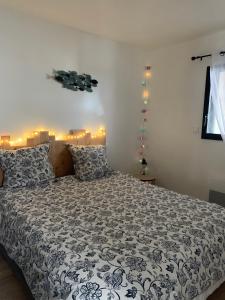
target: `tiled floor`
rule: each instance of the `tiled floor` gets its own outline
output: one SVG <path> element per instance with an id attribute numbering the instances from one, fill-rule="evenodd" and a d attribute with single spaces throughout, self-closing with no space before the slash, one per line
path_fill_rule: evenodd
<path id="1" fill-rule="evenodd" d="M 28 296 L 27 296 L 22 284 L 21 283 L 15 276 L 1 256 L 0 257 L 0 300 L 29 300 Z M 225 300 L 225 282 L 213 295 L 208 298 L 208 300 Z"/>

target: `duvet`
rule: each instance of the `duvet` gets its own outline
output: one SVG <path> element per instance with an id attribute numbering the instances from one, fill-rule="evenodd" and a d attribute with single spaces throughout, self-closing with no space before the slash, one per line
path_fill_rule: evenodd
<path id="1" fill-rule="evenodd" d="M 116 300 L 121 299 L 160 300 L 204 299 L 225 280 L 225 210 L 219 206 L 178 194 L 159 187 L 143 183 L 127 175 L 116 173 L 109 177 L 88 182 L 79 182 L 72 176 L 65 177 L 51 183 L 32 188 L 13 189 L 0 189 L 0 242 L 5 248 L 10 258 L 14 260 L 22 271 L 35 300 Z"/>

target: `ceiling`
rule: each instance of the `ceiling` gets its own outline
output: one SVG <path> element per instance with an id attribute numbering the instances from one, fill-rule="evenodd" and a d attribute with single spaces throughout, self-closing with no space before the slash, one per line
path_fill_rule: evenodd
<path id="1" fill-rule="evenodd" d="M 158 47 L 195 38 L 218 30 L 225 29 L 225 19 L 224 15 L 225 7 L 225 0 L 15 0 L 11 1 L 7 0 L 0 0 L 0 4 L 18 10 L 55 22 L 79 29 L 87 32 L 96 34 L 110 39 L 140 46 L 146 46 L 152 48 Z"/>

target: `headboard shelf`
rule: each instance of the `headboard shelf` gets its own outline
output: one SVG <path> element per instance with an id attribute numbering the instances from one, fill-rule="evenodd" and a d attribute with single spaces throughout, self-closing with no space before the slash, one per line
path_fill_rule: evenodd
<path id="1" fill-rule="evenodd" d="M 70 130 L 68 135 L 63 136 L 61 140 L 56 140 L 55 136 L 49 133 L 49 131 L 34 131 L 31 137 L 27 137 L 26 145 L 16 145 L 10 140 L 10 136 L 5 136 L 4 140 L 1 138 L 0 149 L 12 150 L 16 150 L 22 148 L 29 147 L 33 147 L 45 143 L 50 143 L 49 158 L 53 166 L 56 176 L 56 177 L 60 177 L 74 174 L 74 171 L 72 159 L 70 152 L 68 148 L 68 144 L 73 144 L 82 146 L 97 145 L 106 145 L 106 140 L 105 129 L 100 129 L 94 136 L 88 131 L 84 129 L 74 129 Z"/>
<path id="2" fill-rule="evenodd" d="M 58 135 L 47 130 L 33 131 L 32 134 L 23 139 L 20 138 L 16 140 L 11 140 L 11 135 L 2 135 L 0 141 L 0 148 L 7 149 L 16 149 L 26 147 L 33 147 L 40 144 L 47 143 L 51 143 L 57 141 L 79 145 L 106 145 L 106 134 L 104 128 L 100 128 L 95 134 L 93 134 L 87 130 L 83 129 L 73 129 L 69 130 L 68 134 L 58 136 Z"/>

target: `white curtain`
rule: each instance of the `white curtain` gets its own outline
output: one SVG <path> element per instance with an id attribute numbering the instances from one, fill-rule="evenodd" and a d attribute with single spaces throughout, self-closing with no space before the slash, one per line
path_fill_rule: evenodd
<path id="1" fill-rule="evenodd" d="M 212 60 L 212 64 L 210 74 L 211 86 L 210 95 L 210 99 L 216 118 L 219 129 L 224 142 L 225 142 L 225 56 L 221 56 L 220 54 L 213 54 Z"/>

